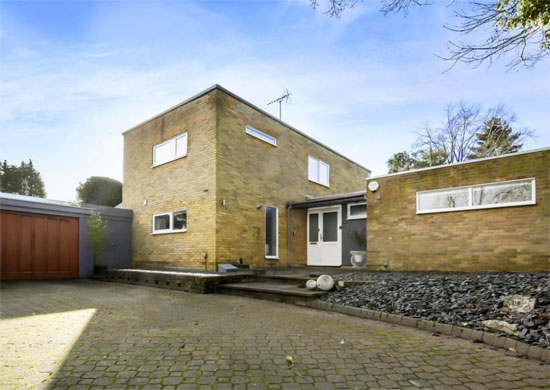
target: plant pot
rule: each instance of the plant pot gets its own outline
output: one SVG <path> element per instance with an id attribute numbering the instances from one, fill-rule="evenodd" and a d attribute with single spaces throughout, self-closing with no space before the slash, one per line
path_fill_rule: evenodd
<path id="1" fill-rule="evenodd" d="M 350 260 L 353 267 L 356 268 L 365 268 L 367 263 L 366 256 L 366 252 L 364 251 L 350 251 L 351 256 Z"/>
<path id="2" fill-rule="evenodd" d="M 99 265 L 95 265 L 94 268 L 94 274 L 99 275 L 103 273 L 103 271 L 107 269 L 107 266 Z"/>

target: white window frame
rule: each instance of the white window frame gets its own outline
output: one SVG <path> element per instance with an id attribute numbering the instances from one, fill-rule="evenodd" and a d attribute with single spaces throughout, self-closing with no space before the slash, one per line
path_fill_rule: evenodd
<path id="1" fill-rule="evenodd" d="M 188 214 L 187 209 L 183 209 L 179 210 L 159 213 L 153 215 L 152 220 L 152 235 L 168 234 L 175 233 L 179 233 L 186 232 L 187 230 L 187 224 L 185 229 L 173 229 L 173 215 L 177 213 L 184 212 L 186 213 L 187 218 L 188 218 Z M 163 216 L 164 215 L 168 215 L 170 216 L 169 223 L 170 228 L 168 229 L 159 230 L 155 230 L 155 218 L 159 216 Z M 188 219 L 187 220 L 188 223 Z"/>
<path id="2" fill-rule="evenodd" d="M 279 258 L 279 212 L 278 207 L 269 205 L 265 205 L 264 220 L 265 230 L 264 243 L 264 247 L 265 249 L 265 244 L 267 244 L 267 208 L 274 208 L 276 211 L 276 244 L 275 246 L 276 250 L 276 254 L 274 255 L 268 255 L 266 250 L 265 254 L 265 258 L 268 259 L 273 259 L 278 260 Z"/>
<path id="3" fill-rule="evenodd" d="M 153 164 L 152 167 L 155 167 L 163 165 L 178 159 L 186 157 L 188 152 L 187 148 L 188 140 L 188 133 L 184 132 L 154 145 L 153 144 L 152 151 L 152 160 Z M 156 163 L 155 158 L 155 150 L 160 147 L 165 145 L 170 144 L 172 158 L 168 160 L 161 163 Z M 176 145 L 178 140 L 185 137 L 186 141 L 185 140 L 186 146 L 184 155 L 177 155 Z"/>
<path id="4" fill-rule="evenodd" d="M 261 131 L 254 128 L 252 126 L 246 125 L 245 130 L 246 134 L 247 134 L 262 141 L 274 146 L 277 147 L 277 139 L 274 137 Z"/>
<path id="5" fill-rule="evenodd" d="M 536 182 L 535 178 L 524 178 L 526 179 L 521 179 L 505 181 L 485 183 L 466 186 L 455 187 L 424 191 L 420 191 L 416 193 L 416 214 L 424 214 L 448 212 L 471 210 L 512 207 L 530 205 L 536 205 Z M 473 189 L 481 186 L 505 184 L 519 182 L 526 182 L 531 180 L 531 199 L 526 201 L 504 203 L 484 205 L 473 205 Z M 423 210 L 419 210 L 420 202 L 420 198 L 421 194 L 443 192 L 458 189 L 468 189 L 468 206 L 452 208 L 447 208 Z"/>
<path id="6" fill-rule="evenodd" d="M 309 155 L 308 158 L 308 180 L 317 184 L 330 188 L 330 165 L 324 161 L 317 158 L 313 156 Z M 317 164 L 317 176 L 320 180 L 321 174 L 321 164 L 322 164 L 326 165 L 327 169 L 327 184 L 323 183 L 319 180 L 315 180 L 315 178 L 310 177 L 310 169 L 309 165 L 310 163 L 310 159 L 316 160 Z"/>
<path id="7" fill-rule="evenodd" d="M 366 219 L 367 217 L 366 202 L 357 202 L 353 203 L 348 203 L 347 206 L 347 220 L 362 219 Z M 352 206 L 360 206 L 363 205 L 365 206 L 365 213 L 358 216 L 351 216 L 351 215 L 350 211 Z"/>

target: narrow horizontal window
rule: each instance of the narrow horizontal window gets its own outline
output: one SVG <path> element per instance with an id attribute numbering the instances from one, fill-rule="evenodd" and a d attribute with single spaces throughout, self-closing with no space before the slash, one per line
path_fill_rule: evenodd
<path id="1" fill-rule="evenodd" d="M 329 164 L 314 157 L 310 156 L 308 158 L 308 178 L 309 180 L 328 187 L 330 179 L 329 180 L 330 173 L 330 169 Z"/>
<path id="2" fill-rule="evenodd" d="M 481 209 L 503 207 L 529 205 L 536 204 L 536 195 L 535 197 L 536 184 L 535 179 L 522 179 L 511 181 L 492 183 L 447 189 L 427 191 L 417 193 L 417 213 L 429 213 Z"/>
<path id="3" fill-rule="evenodd" d="M 521 181 L 510 183 L 496 183 L 473 187 L 473 206 L 508 204 L 527 202 L 533 200 L 533 184 L 534 180 Z"/>
<path id="4" fill-rule="evenodd" d="M 157 214 L 153 215 L 153 234 L 173 233 L 180 232 L 185 232 L 187 229 L 187 210 L 183 210 L 179 211 L 169 212 Z"/>
<path id="5" fill-rule="evenodd" d="M 360 202 L 358 203 L 348 203 L 348 210 L 347 219 L 363 219 L 367 218 L 367 214 L 366 203 L 364 202 Z"/>
<path id="6" fill-rule="evenodd" d="M 245 131 L 248 134 L 263 141 L 275 146 L 277 146 L 277 139 L 250 126 L 246 126 Z"/>
<path id="7" fill-rule="evenodd" d="M 177 136 L 167 140 L 153 146 L 153 166 L 161 165 L 179 158 L 185 157 L 187 154 L 187 133 L 184 133 Z"/>

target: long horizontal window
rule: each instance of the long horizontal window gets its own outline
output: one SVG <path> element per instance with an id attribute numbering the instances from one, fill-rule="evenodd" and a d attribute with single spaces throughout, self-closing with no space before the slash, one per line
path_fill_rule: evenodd
<path id="1" fill-rule="evenodd" d="M 246 126 L 245 131 L 248 134 L 263 141 L 275 146 L 277 146 L 277 139 L 250 126 Z"/>
<path id="2" fill-rule="evenodd" d="M 177 136 L 167 140 L 153 146 L 153 166 L 157 166 L 186 156 L 187 154 L 187 133 L 184 133 Z"/>
<path id="3" fill-rule="evenodd" d="M 155 214 L 153 217 L 153 234 L 173 233 L 180 232 L 185 232 L 187 229 L 187 212 L 186 210 L 170 212 Z"/>
<path id="4" fill-rule="evenodd" d="M 525 179 L 468 186 L 446 189 L 417 192 L 417 214 L 467 210 L 491 208 L 515 206 L 528 205 L 536 204 L 536 184 L 535 179 Z"/>
<path id="5" fill-rule="evenodd" d="M 308 158 L 308 178 L 309 180 L 328 187 L 329 185 L 329 181 L 330 169 L 329 164 L 314 157 L 310 156 Z"/>

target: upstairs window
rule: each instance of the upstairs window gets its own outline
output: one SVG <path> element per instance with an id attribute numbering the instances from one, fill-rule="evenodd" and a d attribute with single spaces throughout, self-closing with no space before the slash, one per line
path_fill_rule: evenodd
<path id="1" fill-rule="evenodd" d="M 274 146 L 277 146 L 277 139 L 252 127 L 247 125 L 245 129 L 245 132 L 250 135 L 261 140 Z"/>
<path id="2" fill-rule="evenodd" d="M 155 214 L 153 217 L 153 234 L 175 233 L 179 232 L 183 232 L 187 231 L 187 210 L 183 210 L 179 211 L 170 212 Z"/>
<path id="3" fill-rule="evenodd" d="M 309 156 L 308 159 L 308 179 L 319 184 L 329 187 L 329 164 L 316 158 Z"/>
<path id="4" fill-rule="evenodd" d="M 454 188 L 419 192 L 417 194 L 417 214 L 428 213 L 481 209 L 503 207 L 529 205 L 536 204 L 536 198 L 535 194 L 536 184 L 535 179 L 523 179 L 517 180 Z"/>
<path id="5" fill-rule="evenodd" d="M 171 161 L 187 156 L 187 132 L 171 138 L 153 146 L 153 167 L 164 164 Z"/>

